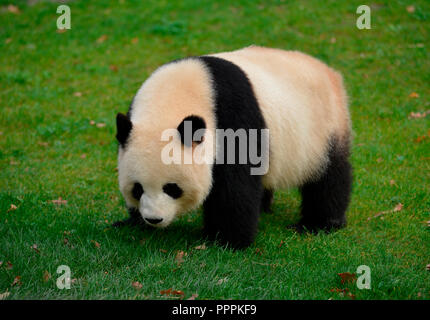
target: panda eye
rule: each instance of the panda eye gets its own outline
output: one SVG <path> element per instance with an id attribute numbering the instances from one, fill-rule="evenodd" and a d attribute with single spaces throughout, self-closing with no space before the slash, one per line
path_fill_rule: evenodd
<path id="1" fill-rule="evenodd" d="M 142 185 L 139 183 L 135 183 L 132 190 L 132 195 L 136 200 L 140 200 L 141 197 L 144 192 Z"/>
<path id="2" fill-rule="evenodd" d="M 177 199 L 181 197 L 183 193 L 183 190 L 175 183 L 168 183 L 163 186 L 163 191 L 168 195 L 174 199 Z"/>

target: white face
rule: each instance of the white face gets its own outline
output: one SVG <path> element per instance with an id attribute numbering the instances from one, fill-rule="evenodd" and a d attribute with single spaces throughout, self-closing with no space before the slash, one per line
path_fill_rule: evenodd
<path id="1" fill-rule="evenodd" d="M 151 150 L 148 149 L 148 142 L 131 138 L 125 149 L 120 146 L 118 157 L 118 169 L 120 190 L 124 197 L 128 208 L 136 208 L 146 223 L 156 227 L 166 227 L 179 215 L 188 211 L 201 204 L 207 195 L 211 184 L 211 168 L 206 165 L 191 165 L 175 164 L 165 165 L 160 160 L 160 147 L 156 144 L 152 144 Z"/>

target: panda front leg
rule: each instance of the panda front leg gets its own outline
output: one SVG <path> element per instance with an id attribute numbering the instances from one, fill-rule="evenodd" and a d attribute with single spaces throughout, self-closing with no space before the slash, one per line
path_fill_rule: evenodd
<path id="1" fill-rule="evenodd" d="M 228 168 L 220 166 L 215 166 L 214 171 L 214 182 L 210 193 L 203 205 L 204 211 L 204 231 L 207 237 L 211 240 L 217 240 L 223 245 L 227 245 L 237 249 L 243 249 L 249 246 L 254 242 L 257 230 L 263 192 L 263 188 L 260 176 L 252 176 L 234 168 Z"/>
<path id="2" fill-rule="evenodd" d="M 329 154 L 329 163 L 325 171 L 317 180 L 306 183 L 300 189 L 302 196 L 301 214 L 302 218 L 296 228 L 299 232 L 307 230 L 313 232 L 320 230 L 324 230 L 328 231 L 343 228 L 346 224 L 346 211 L 350 200 L 350 196 L 352 185 L 352 169 L 348 159 L 349 153 L 348 147 L 343 147 L 340 145 L 332 144 Z"/>

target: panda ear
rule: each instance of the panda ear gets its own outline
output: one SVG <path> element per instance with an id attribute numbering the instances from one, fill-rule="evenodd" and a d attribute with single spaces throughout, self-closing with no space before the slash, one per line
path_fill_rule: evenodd
<path id="1" fill-rule="evenodd" d="M 206 124 L 203 118 L 198 116 L 192 115 L 183 119 L 181 123 L 178 125 L 177 129 L 179 133 L 182 144 L 186 146 L 186 147 L 190 147 L 194 144 L 200 144 L 204 139 L 204 131 L 199 131 L 195 137 L 196 131 L 202 129 L 206 129 Z"/>
<path id="2" fill-rule="evenodd" d="M 129 118 L 125 115 L 121 113 L 118 113 L 116 117 L 117 132 L 116 137 L 116 138 L 122 147 L 124 147 L 131 131 L 132 127 L 132 123 Z"/>

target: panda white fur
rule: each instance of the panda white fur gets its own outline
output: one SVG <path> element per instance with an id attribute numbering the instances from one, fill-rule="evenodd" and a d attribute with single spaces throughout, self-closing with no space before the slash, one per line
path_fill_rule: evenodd
<path id="1" fill-rule="evenodd" d="M 143 84 L 134 98 L 127 115 L 117 114 L 117 138 L 119 142 L 118 166 L 119 184 L 131 217 L 113 225 L 134 224 L 148 224 L 158 227 L 166 227 L 179 215 L 203 204 L 205 234 L 211 239 L 216 239 L 235 248 L 245 248 L 254 241 L 260 212 L 270 210 L 274 190 L 280 188 L 299 187 L 302 195 L 301 220 L 296 226 L 298 230 L 329 230 L 343 227 L 346 223 L 345 212 L 349 202 L 352 178 L 348 157 L 351 128 L 346 96 L 341 75 L 318 60 L 299 52 L 253 46 L 240 50 L 178 60 L 159 67 Z M 193 153 L 196 143 L 187 144 L 183 137 L 183 125 L 186 120 L 191 121 L 194 130 L 203 128 L 215 137 L 215 129 L 269 129 L 269 169 L 264 176 L 250 174 L 251 163 L 239 164 L 198 163 L 165 165 L 161 160 L 160 154 L 168 142 L 160 140 L 165 129 L 177 128 L 179 133 L 176 142 L 184 152 Z M 203 144 L 211 142 L 203 139 Z"/>

